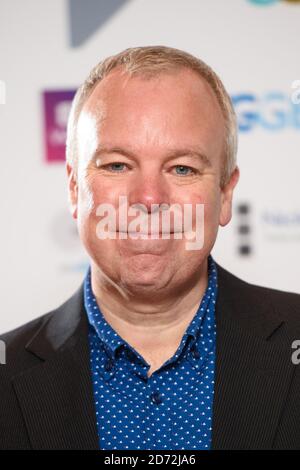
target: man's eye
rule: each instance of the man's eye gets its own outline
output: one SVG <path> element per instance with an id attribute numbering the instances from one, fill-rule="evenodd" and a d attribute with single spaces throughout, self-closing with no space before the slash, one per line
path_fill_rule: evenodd
<path id="1" fill-rule="evenodd" d="M 117 172 L 122 172 L 124 168 L 126 165 L 125 163 L 115 162 L 117 163 L 112 163 L 105 165 L 104 166 L 105 169 L 108 169 L 108 171 Z"/>
<path id="2" fill-rule="evenodd" d="M 182 165 L 177 165 L 174 167 L 176 170 L 176 174 L 182 176 L 191 175 L 196 173 L 196 170 L 188 166 Z"/>

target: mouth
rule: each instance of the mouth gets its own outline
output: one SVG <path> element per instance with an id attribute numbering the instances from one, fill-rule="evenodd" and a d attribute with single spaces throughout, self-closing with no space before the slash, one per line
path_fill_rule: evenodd
<path id="1" fill-rule="evenodd" d="M 137 232 L 129 231 L 117 231 L 117 233 L 121 233 L 131 235 L 145 235 L 149 236 L 154 235 L 171 235 L 175 233 L 182 233 L 180 232 L 151 232 L 135 231 Z"/>

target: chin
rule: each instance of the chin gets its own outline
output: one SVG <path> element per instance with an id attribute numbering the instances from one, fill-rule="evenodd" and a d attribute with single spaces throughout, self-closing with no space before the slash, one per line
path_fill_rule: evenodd
<path id="1" fill-rule="evenodd" d="M 124 284 L 128 293 L 133 296 L 137 299 L 140 297 L 142 299 L 146 299 L 148 298 L 150 302 L 153 298 L 153 296 L 157 293 L 161 286 L 154 280 L 151 282 L 150 280 L 142 282 L 140 279 L 135 281 L 132 278 L 131 280 L 125 283 Z"/>
<path id="2" fill-rule="evenodd" d="M 120 267 L 123 272 L 127 271 L 128 277 L 132 277 L 138 280 L 149 279 L 154 279 L 158 277 L 161 277 L 165 270 L 167 265 L 165 257 L 156 254 L 150 253 L 140 253 L 132 256 L 126 257 L 120 259 Z"/>
<path id="3" fill-rule="evenodd" d="M 120 269 L 121 279 L 125 281 L 127 285 L 146 286 L 156 285 L 160 284 L 167 274 L 166 269 L 166 263 L 162 260 L 158 260 L 156 256 L 150 255 L 144 256 L 134 258 L 144 258 L 142 259 L 131 259 L 126 262 L 121 264 Z M 156 258 L 154 260 L 151 258 Z"/>

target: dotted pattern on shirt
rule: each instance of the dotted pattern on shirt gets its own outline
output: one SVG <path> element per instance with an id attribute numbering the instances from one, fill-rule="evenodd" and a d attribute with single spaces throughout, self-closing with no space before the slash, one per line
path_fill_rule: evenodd
<path id="1" fill-rule="evenodd" d="M 97 426 L 99 438 L 99 449 L 106 450 L 140 449 L 147 450 L 197 450 L 211 448 L 212 422 L 212 412 L 214 389 L 215 347 L 216 340 L 215 307 L 217 295 L 217 268 L 211 254 L 208 258 L 208 285 L 197 312 L 188 327 L 175 354 L 148 378 L 147 373 L 150 366 L 137 351 L 121 338 L 105 319 L 97 304 L 91 288 L 90 266 L 84 282 L 84 300 L 89 322 L 89 343 Z"/>

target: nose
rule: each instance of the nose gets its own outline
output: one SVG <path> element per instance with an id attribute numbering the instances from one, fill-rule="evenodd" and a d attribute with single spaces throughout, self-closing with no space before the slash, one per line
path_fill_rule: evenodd
<path id="1" fill-rule="evenodd" d="M 130 206 L 134 205 L 140 208 L 140 210 L 151 213 L 151 205 L 154 204 L 158 205 L 165 204 L 170 205 L 170 196 L 168 187 L 167 182 L 162 178 L 164 177 L 157 172 L 150 173 L 148 172 L 140 172 L 132 182 L 128 196 L 128 203 Z M 155 209 L 153 212 L 157 212 L 158 208 Z"/>

